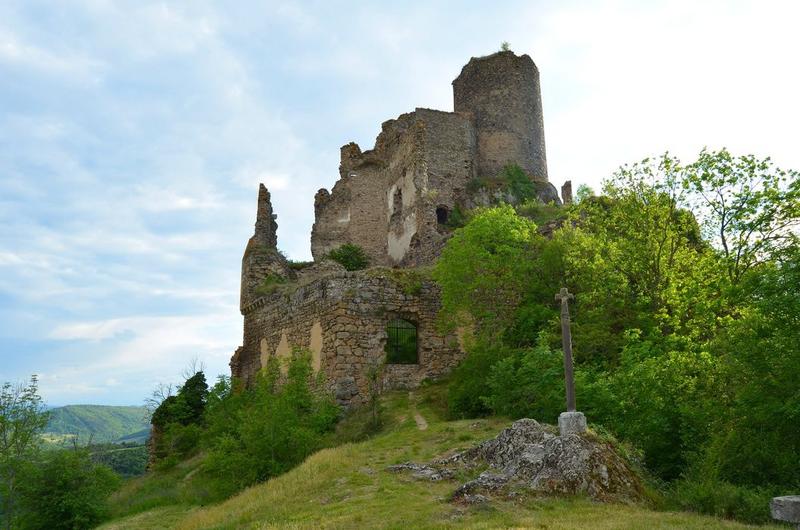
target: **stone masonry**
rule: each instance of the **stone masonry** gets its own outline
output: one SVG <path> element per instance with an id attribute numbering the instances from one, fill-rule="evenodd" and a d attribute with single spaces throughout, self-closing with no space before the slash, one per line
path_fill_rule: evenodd
<path id="1" fill-rule="evenodd" d="M 454 113 L 420 108 L 385 122 L 373 148 L 364 152 L 355 142 L 342 146 L 338 180 L 331 190 L 319 189 L 314 199 L 315 220 L 310 238 L 314 264 L 296 272 L 277 249 L 277 225 L 268 190 L 260 186 L 256 227 L 243 255 L 240 309 L 244 317 L 244 339 L 231 360 L 232 375 L 249 383 L 271 356 L 288 357 L 295 345 L 312 351 L 314 368 L 323 373 L 330 389 L 341 404 L 362 403 L 368 394 L 367 370 L 386 361 L 387 322 L 398 317 L 413 323 L 417 330 L 418 364 L 390 364 L 383 366 L 383 388 L 413 388 L 425 379 L 445 375 L 464 355 L 455 334 L 441 335 L 435 326 L 441 298 L 438 286 L 415 269 L 433 264 L 453 231 L 447 221 L 459 210 L 486 203 L 488 194 L 471 184 L 484 177 L 496 177 L 506 164 L 519 164 L 534 184 L 542 201 L 559 200 L 555 188 L 548 182 L 538 70 L 529 56 L 506 51 L 471 59 L 454 82 Z M 325 256 L 345 243 L 359 245 L 369 257 L 371 269 L 348 272 Z M 413 275 L 412 289 L 402 278 Z"/>

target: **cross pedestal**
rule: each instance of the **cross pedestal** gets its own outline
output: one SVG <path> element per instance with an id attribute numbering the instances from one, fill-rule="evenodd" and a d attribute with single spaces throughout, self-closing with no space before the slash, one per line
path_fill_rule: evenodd
<path id="1" fill-rule="evenodd" d="M 570 434 L 579 434 L 587 431 L 587 424 L 585 416 L 582 412 L 572 411 L 574 412 L 564 412 L 559 415 L 558 422 L 560 435 L 563 436 Z"/>

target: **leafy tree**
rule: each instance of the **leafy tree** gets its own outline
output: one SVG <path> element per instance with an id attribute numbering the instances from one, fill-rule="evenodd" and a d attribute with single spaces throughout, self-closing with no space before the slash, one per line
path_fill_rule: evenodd
<path id="1" fill-rule="evenodd" d="M 521 300 L 525 282 L 530 273 L 530 249 L 536 228 L 531 221 L 517 216 L 513 208 L 508 205 L 479 211 L 464 228 L 457 230 L 444 250 L 434 270 L 434 277 L 442 287 L 442 316 L 451 327 L 473 321 L 480 332 L 494 334 L 501 333 L 510 325 L 514 314 Z"/>
<path id="2" fill-rule="evenodd" d="M 71 450 L 48 451 L 24 487 L 25 494 L 23 503 L 26 508 L 21 527 L 25 528 L 47 530 L 75 530 L 93 527 L 108 516 L 107 498 L 120 484 L 120 478 L 107 466 L 95 464 L 92 460 L 88 449 L 75 448 Z"/>
<path id="3" fill-rule="evenodd" d="M 185 457 L 191 454 L 196 448 L 201 436 L 201 430 L 200 426 L 203 422 L 205 409 L 209 391 L 203 371 L 190 370 L 184 383 L 177 391 L 176 395 L 167 395 L 155 409 L 151 418 L 153 430 L 150 442 L 152 455 L 155 461 L 172 457 L 161 464 L 168 465 L 177 463 L 177 457 Z"/>
<path id="4" fill-rule="evenodd" d="M 800 225 L 800 172 L 776 168 L 769 158 L 759 159 L 751 155 L 735 157 L 726 150 L 716 151 L 702 150 L 697 161 L 685 167 L 683 186 L 691 195 L 691 203 L 696 213 L 702 217 L 703 227 L 709 240 L 720 246 L 730 281 L 737 284 L 746 272 L 781 250 L 797 244 L 797 229 Z"/>
<path id="5" fill-rule="evenodd" d="M 543 422 L 552 423 L 563 410 L 565 397 L 562 352 L 550 350 L 545 335 L 541 335 L 535 347 L 515 352 L 497 361 L 492 366 L 487 379 L 488 393 L 481 399 L 496 414 L 513 418 L 530 417 Z"/>
<path id="6" fill-rule="evenodd" d="M 185 403 L 186 415 L 179 420 L 185 425 L 193 423 L 197 424 L 201 422 L 205 408 L 208 395 L 208 386 L 203 371 L 198 371 L 186 380 L 183 386 L 179 389 L 177 397 Z"/>
<path id="7" fill-rule="evenodd" d="M 18 503 L 20 499 L 20 486 L 40 448 L 40 435 L 47 424 L 48 416 L 38 392 L 38 379 L 33 375 L 28 385 L 16 385 L 6 382 L 0 389 L 0 513 L 3 517 L 5 529 L 13 528 L 18 512 Z"/>
<path id="8" fill-rule="evenodd" d="M 313 374 L 310 352 L 295 348 L 282 384 L 278 358 L 271 357 L 252 389 L 230 395 L 231 405 L 228 416 L 219 414 L 222 409 L 215 406 L 213 417 L 209 418 L 209 436 L 206 441 L 209 448 L 209 455 L 203 470 L 210 478 L 217 495 L 224 497 L 242 488 L 285 472 L 299 463 L 307 456 L 322 446 L 323 434 L 332 429 L 338 417 L 338 409 Z"/>
<path id="9" fill-rule="evenodd" d="M 580 203 L 595 196 L 595 192 L 591 187 L 586 184 L 580 184 L 577 189 L 575 201 L 576 203 Z"/>
<path id="10" fill-rule="evenodd" d="M 785 251 L 780 261 L 760 267 L 759 274 L 748 274 L 743 281 L 743 298 L 750 302 L 738 319 L 731 321 L 714 345 L 721 352 L 726 386 L 729 390 L 709 450 L 706 467 L 718 471 L 719 478 L 739 485 L 764 486 L 779 484 L 800 486 L 800 399 L 798 384 L 800 380 L 800 247 L 795 246 Z"/>

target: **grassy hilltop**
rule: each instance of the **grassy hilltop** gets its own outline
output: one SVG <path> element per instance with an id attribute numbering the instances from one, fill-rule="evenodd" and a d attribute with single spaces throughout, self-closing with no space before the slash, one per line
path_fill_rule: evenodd
<path id="1" fill-rule="evenodd" d="M 502 417 L 474 420 L 444 421 L 440 404 L 441 386 L 433 386 L 411 394 L 396 392 L 384 398 L 386 424 L 381 433 L 367 441 L 347 444 L 317 452 L 292 471 L 246 490 L 221 503 L 201 506 L 205 486 L 199 472 L 204 458 L 202 454 L 167 471 L 154 473 L 131 481 L 112 497 L 113 509 L 118 518 L 101 527 L 106 530 L 165 528 L 189 529 L 268 528 L 482 528 L 515 527 L 562 529 L 569 528 L 657 528 L 692 529 L 753 528 L 744 524 L 688 513 L 659 511 L 652 507 L 597 504 L 581 498 L 493 500 L 484 506 L 458 506 L 447 501 L 460 482 L 454 479 L 437 482 L 417 481 L 408 476 L 387 471 L 388 465 L 408 461 L 426 462 L 439 456 L 462 450 L 491 437 L 510 424 Z"/>

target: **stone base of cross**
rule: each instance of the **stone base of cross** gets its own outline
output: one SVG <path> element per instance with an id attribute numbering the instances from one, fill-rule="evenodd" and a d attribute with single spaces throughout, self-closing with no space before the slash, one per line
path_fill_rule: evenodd
<path id="1" fill-rule="evenodd" d="M 580 434 L 586 432 L 587 428 L 587 424 L 585 416 L 582 412 L 572 411 L 574 412 L 564 412 L 560 414 L 558 420 L 559 432 L 561 436 L 565 436 L 569 434 Z"/>

